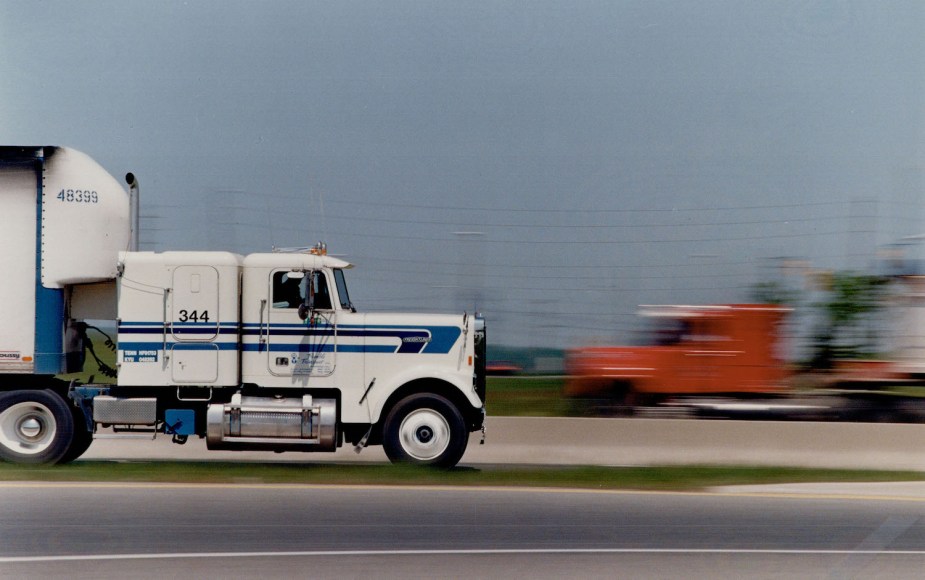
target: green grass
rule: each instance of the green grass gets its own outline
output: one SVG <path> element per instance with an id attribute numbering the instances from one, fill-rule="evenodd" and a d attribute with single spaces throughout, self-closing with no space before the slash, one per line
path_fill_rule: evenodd
<path id="1" fill-rule="evenodd" d="M 564 378 L 560 377 L 501 377 L 489 376 L 487 383 L 487 395 L 486 405 L 487 413 L 492 416 L 535 416 L 539 417 L 568 416 L 570 412 L 570 402 L 562 396 Z"/>
<path id="2" fill-rule="evenodd" d="M 538 467 L 487 466 L 479 468 L 459 467 L 446 472 L 405 466 L 308 463 L 170 462 L 79 461 L 63 466 L 26 466 L 0 463 L 0 481 L 36 481 L 200 483 L 360 485 L 550 487 L 554 488 L 673 491 L 699 491 L 715 486 L 812 482 L 855 482 L 924 481 L 925 473 L 906 471 L 867 471 L 758 467 Z"/>

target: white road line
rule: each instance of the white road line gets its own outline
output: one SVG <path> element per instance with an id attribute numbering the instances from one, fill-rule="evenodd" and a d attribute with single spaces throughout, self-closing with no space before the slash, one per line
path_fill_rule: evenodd
<path id="1" fill-rule="evenodd" d="M 371 550 L 334 550 L 263 552 L 228 552 L 117 554 L 4 557 L 0 557 L 0 564 L 13 563 L 46 563 L 51 562 L 168 559 L 234 558 L 324 557 L 371 556 L 496 555 L 532 555 L 553 554 L 574 555 L 597 554 L 628 554 L 733 555 L 824 555 L 925 556 L 925 550 L 811 550 L 789 549 L 715 549 L 597 548 L 554 549 L 499 549 Z"/>
<path id="2" fill-rule="evenodd" d="M 856 546 L 856 551 L 845 557 L 838 569 L 834 570 L 831 577 L 850 577 L 853 571 L 864 569 L 874 556 L 866 552 L 871 551 L 878 551 L 886 549 L 889 545 L 902 535 L 918 521 L 919 517 L 908 515 L 891 516 L 876 530 Z"/>

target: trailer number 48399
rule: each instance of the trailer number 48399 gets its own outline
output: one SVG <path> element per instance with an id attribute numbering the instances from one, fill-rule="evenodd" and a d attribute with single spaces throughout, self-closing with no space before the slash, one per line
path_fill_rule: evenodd
<path id="1" fill-rule="evenodd" d="M 74 189 L 62 189 L 56 196 L 60 201 L 74 203 L 90 203 L 95 204 L 99 202 L 99 197 L 97 191 Z"/>

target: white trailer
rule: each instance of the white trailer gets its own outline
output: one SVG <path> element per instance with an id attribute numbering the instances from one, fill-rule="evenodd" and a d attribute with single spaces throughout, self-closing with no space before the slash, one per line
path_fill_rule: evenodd
<path id="1" fill-rule="evenodd" d="M 347 442 L 358 447 L 380 443 L 392 461 L 447 467 L 455 465 L 464 454 L 470 433 L 483 428 L 485 391 L 485 324 L 479 315 L 359 313 L 348 296 L 346 276 L 351 264 L 328 255 L 323 244 L 299 251 L 239 255 L 226 252 L 130 252 L 137 238 L 137 200 L 90 158 L 72 149 L 49 147 L 1 147 L 0 152 L 0 241 L 7 250 L 0 259 L 0 270 L 6 282 L 0 289 L 0 458 L 13 462 L 49 463 L 73 461 L 97 438 L 168 435 L 181 444 L 190 436 L 204 437 L 210 449 L 332 452 Z M 117 369 L 101 369 L 115 378 L 115 384 L 79 384 L 60 381 L 54 375 L 82 370 L 87 341 L 85 320 L 111 319 L 117 330 Z M 126 177 L 138 194 L 132 174 Z"/>

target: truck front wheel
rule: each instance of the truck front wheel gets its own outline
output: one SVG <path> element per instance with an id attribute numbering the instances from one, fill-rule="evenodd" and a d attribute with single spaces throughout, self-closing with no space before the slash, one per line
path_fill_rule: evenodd
<path id="1" fill-rule="evenodd" d="M 462 457 L 467 447 L 468 437 L 465 422 L 459 410 L 449 401 L 443 397 L 435 394 L 423 393 L 408 396 L 397 403 L 388 414 L 384 424 L 383 444 L 386 454 L 393 463 L 405 463 L 443 468 L 450 468 L 456 465 Z"/>
<path id="2" fill-rule="evenodd" d="M 73 436 L 74 422 L 72 413 L 63 399 L 52 390 L 25 391 L 21 390 L 0 394 L 0 459 L 15 463 L 54 463 L 59 461 L 69 449 Z"/>

